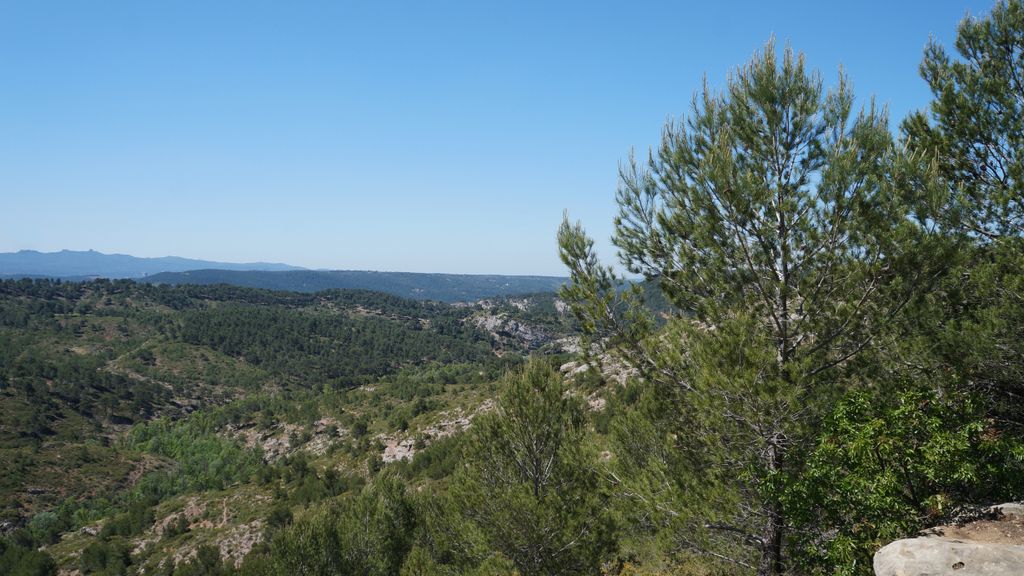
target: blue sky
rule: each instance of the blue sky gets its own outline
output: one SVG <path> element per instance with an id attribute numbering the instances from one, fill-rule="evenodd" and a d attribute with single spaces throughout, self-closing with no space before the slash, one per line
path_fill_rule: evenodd
<path id="1" fill-rule="evenodd" d="M 86 249 L 149 256 L 171 255 L 229 261 L 277 261 L 315 268 L 564 275 L 553 239 L 564 210 L 583 222 L 609 260 L 617 165 L 633 148 L 642 153 L 657 142 L 664 120 L 684 114 L 705 73 L 715 87 L 773 36 L 803 52 L 830 84 L 842 64 L 862 100 L 872 95 L 890 108 L 894 122 L 928 103 L 929 93 L 916 71 L 929 35 L 949 46 L 962 16 L 987 12 L 993 3 L 966 0 L 917 2 L 445 2 L 263 2 L 0 1 L 0 251 Z"/>

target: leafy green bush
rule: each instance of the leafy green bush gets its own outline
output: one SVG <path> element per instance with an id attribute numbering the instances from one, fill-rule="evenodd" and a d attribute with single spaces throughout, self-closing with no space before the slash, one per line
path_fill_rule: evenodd
<path id="1" fill-rule="evenodd" d="M 945 521 L 958 505 L 994 503 L 1024 497 L 1024 445 L 1017 438 L 1000 436 L 974 400 L 966 395 L 915 387 L 881 400 L 866 392 L 852 393 L 836 407 L 823 428 L 824 432 L 808 460 L 806 471 L 787 496 L 787 505 L 803 527 L 794 533 L 800 561 L 820 573 L 851 574 L 871 574 L 871 557 L 878 548 L 892 540 L 905 537 L 925 527 Z"/>

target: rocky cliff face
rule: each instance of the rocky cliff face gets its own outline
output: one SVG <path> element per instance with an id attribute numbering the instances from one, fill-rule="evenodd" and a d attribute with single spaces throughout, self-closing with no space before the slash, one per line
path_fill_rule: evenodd
<path id="1" fill-rule="evenodd" d="M 474 317 L 473 322 L 480 328 L 487 332 L 504 345 L 510 345 L 522 347 L 528 350 L 533 350 L 553 340 L 552 337 L 539 328 L 526 324 L 501 313 L 502 314 L 485 314 Z"/>
<path id="2" fill-rule="evenodd" d="M 877 576 L 937 576 L 944 575 L 967 576 L 1024 576 L 1024 504 L 1011 503 L 993 507 L 984 518 L 963 525 L 943 526 L 930 529 L 919 537 L 895 541 L 879 550 L 874 556 L 874 569 Z"/>

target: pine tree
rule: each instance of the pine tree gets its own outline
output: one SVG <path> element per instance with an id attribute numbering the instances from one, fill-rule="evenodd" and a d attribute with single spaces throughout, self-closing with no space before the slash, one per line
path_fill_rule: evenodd
<path id="1" fill-rule="evenodd" d="M 632 158 L 621 171 L 614 241 L 626 270 L 657 283 L 674 310 L 673 319 L 657 333 L 631 305 L 637 291 L 622 291 L 610 268 L 601 267 L 581 226 L 564 222 L 559 232 L 560 255 L 571 271 L 572 284 L 563 292 L 586 329 L 618 345 L 623 357 L 650 383 L 682 389 L 680 410 L 690 419 L 687 441 L 708 452 L 709 477 L 733 483 L 733 492 L 720 503 L 736 508 L 729 522 L 693 520 L 706 534 L 689 539 L 693 549 L 755 569 L 760 576 L 785 572 L 785 534 L 788 524 L 779 496 L 783 483 L 801 469 L 800 455 L 814 437 L 817 423 L 842 388 L 840 373 L 871 346 L 880 329 L 896 315 L 926 271 L 906 271 L 902 249 L 927 231 L 903 190 L 909 178 L 919 183 L 929 176 L 915 159 L 893 145 L 884 111 L 871 104 L 853 116 L 854 96 L 844 75 L 828 93 L 818 73 L 806 71 L 803 58 L 786 49 L 780 62 L 772 43 L 729 78 L 724 94 L 706 87 L 694 100 L 689 117 L 666 125 L 660 146 L 643 166 Z M 749 546 L 747 553 L 721 553 L 711 532 Z"/>
<path id="2" fill-rule="evenodd" d="M 912 147 L 934 156 L 949 186 L 948 223 L 987 241 L 1006 235 L 1020 237 L 1024 232 L 1024 72 L 1024 1 L 1010 0 L 998 2 L 986 18 L 965 18 L 960 24 L 955 46 L 959 57 L 951 57 L 939 43 L 933 40 L 928 45 L 920 69 L 933 94 L 930 111 L 913 114 L 902 125 Z"/>
<path id="3" fill-rule="evenodd" d="M 467 450 L 467 468 L 461 475 L 456 488 L 456 501 L 460 503 L 463 514 L 480 530 L 490 547 L 512 562 L 520 575 L 527 576 L 595 574 L 614 546 L 612 526 L 608 512 L 607 497 L 596 470 L 596 455 L 586 448 L 583 407 L 580 400 L 568 394 L 559 375 L 541 361 L 531 361 L 521 374 L 509 378 L 494 412 L 480 416 L 474 422 Z"/>
<path id="4" fill-rule="evenodd" d="M 1006 0 L 997 2 L 988 16 L 965 18 L 958 27 L 954 56 L 934 40 L 928 44 L 920 70 L 934 95 L 928 110 L 912 114 L 902 125 L 909 145 L 921 154 L 934 158 L 945 182 L 944 208 L 939 217 L 950 238 L 958 243 L 958 251 L 930 309 L 916 316 L 932 315 L 930 324 L 919 320 L 914 335 L 927 341 L 931 357 L 917 360 L 953 375 L 972 393 L 986 401 L 988 414 L 999 434 L 1024 434 L 1024 412 L 1019 401 L 1024 391 L 1024 149 L 1024 1 Z"/>

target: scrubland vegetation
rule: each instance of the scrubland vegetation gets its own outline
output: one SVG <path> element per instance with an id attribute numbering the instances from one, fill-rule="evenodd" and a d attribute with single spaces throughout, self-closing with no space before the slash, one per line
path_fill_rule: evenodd
<path id="1" fill-rule="evenodd" d="M 289 293 L 223 286 L 156 286 L 126 282 L 0 281 L 0 574 L 192 574 L 557 575 L 870 574 L 873 551 L 893 539 L 976 513 L 983 506 L 1024 497 L 1024 3 L 1011 0 L 961 24 L 955 51 L 930 43 L 920 69 L 934 96 L 928 109 L 892 124 L 885 110 L 856 97 L 842 75 L 831 87 L 794 52 L 769 45 L 721 85 L 696 95 L 690 115 L 668 124 L 652 155 L 623 163 L 614 240 L 633 283 L 599 261 L 582 224 L 566 220 L 558 232 L 559 251 L 572 277 L 560 293 L 458 305 L 412 301 L 368 291 Z"/>

